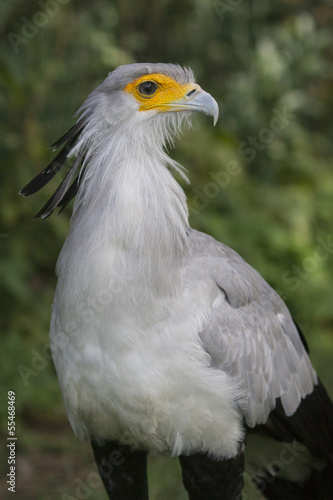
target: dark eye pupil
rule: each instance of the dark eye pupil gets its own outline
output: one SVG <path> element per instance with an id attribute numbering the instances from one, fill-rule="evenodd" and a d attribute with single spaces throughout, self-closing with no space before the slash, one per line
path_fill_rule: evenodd
<path id="1" fill-rule="evenodd" d="M 144 81 L 146 82 L 142 82 L 139 86 L 139 92 L 144 96 L 150 96 L 154 94 L 156 90 L 157 86 L 154 81 Z"/>

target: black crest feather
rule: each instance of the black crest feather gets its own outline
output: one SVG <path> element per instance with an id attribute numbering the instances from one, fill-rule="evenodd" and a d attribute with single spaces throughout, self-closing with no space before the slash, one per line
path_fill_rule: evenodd
<path id="1" fill-rule="evenodd" d="M 65 143 L 63 147 L 46 168 L 35 177 L 24 187 L 20 190 L 19 194 L 23 196 L 28 196 L 35 193 L 45 186 L 64 166 L 69 154 L 85 126 L 85 121 L 81 119 L 59 139 L 51 146 L 55 150 Z M 59 207 L 61 212 L 76 194 L 82 177 L 82 172 L 74 179 L 76 172 L 82 164 L 84 159 L 84 155 L 79 155 L 75 160 L 61 183 L 48 201 L 34 218 L 46 218 L 51 215 L 54 210 Z"/>

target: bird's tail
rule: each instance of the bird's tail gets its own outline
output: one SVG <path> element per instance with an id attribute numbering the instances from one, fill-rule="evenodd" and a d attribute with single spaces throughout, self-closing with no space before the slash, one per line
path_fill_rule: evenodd
<path id="1" fill-rule="evenodd" d="M 270 477 L 267 470 L 266 473 L 266 480 L 269 476 L 271 480 L 265 482 L 265 487 L 263 487 L 263 478 L 258 477 L 253 481 L 257 482 L 263 498 L 270 500 L 333 500 L 333 464 L 328 464 L 324 469 L 314 471 L 308 479 L 301 481 L 294 481 L 280 477 Z"/>

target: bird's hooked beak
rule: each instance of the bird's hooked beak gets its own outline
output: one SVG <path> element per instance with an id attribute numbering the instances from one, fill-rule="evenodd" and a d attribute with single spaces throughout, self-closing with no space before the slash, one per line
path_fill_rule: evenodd
<path id="1" fill-rule="evenodd" d="M 215 126 L 219 113 L 218 104 L 210 94 L 206 92 L 196 83 L 180 83 L 173 79 L 163 74 L 156 73 L 145 75 L 129 83 L 124 89 L 125 92 L 129 93 L 135 98 L 139 105 L 139 111 L 155 111 L 159 113 L 183 111 L 193 111 L 202 112 L 213 117 Z"/>
<path id="2" fill-rule="evenodd" d="M 209 93 L 205 91 L 197 84 L 193 84 L 191 89 L 186 91 L 186 93 L 179 99 L 165 104 L 166 108 L 170 111 L 195 111 L 204 113 L 204 114 L 212 116 L 214 121 L 214 125 L 216 125 L 218 119 L 219 113 L 219 109 L 218 105 L 216 101 Z"/>

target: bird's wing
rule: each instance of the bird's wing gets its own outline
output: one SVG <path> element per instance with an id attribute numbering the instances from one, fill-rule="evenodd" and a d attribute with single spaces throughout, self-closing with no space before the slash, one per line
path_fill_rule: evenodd
<path id="1" fill-rule="evenodd" d="M 206 278 L 213 281 L 216 291 L 207 320 L 199 333 L 203 346 L 211 356 L 212 366 L 229 374 L 238 384 L 245 394 L 245 401 L 243 409 L 245 419 L 248 426 L 252 427 L 258 424 L 264 424 L 279 398 L 287 416 L 293 414 L 304 397 L 312 392 L 317 380 L 316 374 L 312 367 L 302 340 L 289 312 L 283 301 L 256 271 L 235 252 L 205 234 L 194 231 L 191 235 L 191 264 L 199 274 L 205 274 Z"/>

